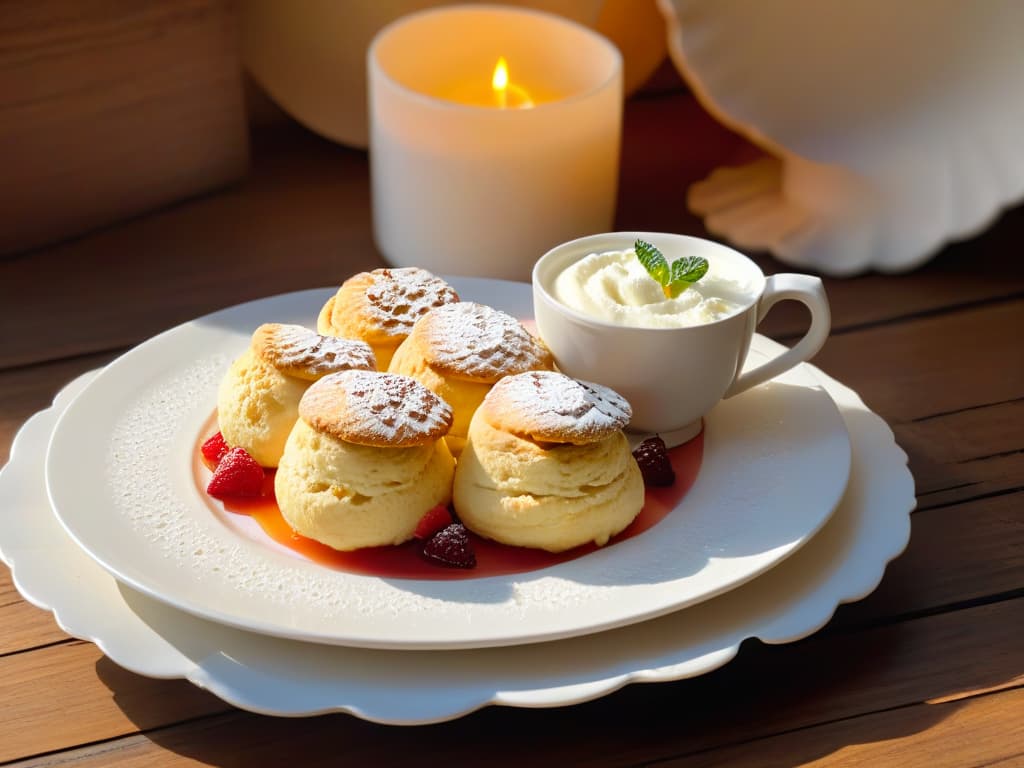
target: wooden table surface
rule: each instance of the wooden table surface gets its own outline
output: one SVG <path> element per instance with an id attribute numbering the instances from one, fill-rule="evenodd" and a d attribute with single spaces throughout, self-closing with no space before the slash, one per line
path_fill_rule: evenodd
<path id="1" fill-rule="evenodd" d="M 890 424 L 909 457 L 918 497 L 909 549 L 889 567 L 879 588 L 862 602 L 842 607 L 824 629 L 800 642 L 775 647 L 748 640 L 735 660 L 703 678 L 630 687 L 593 702 L 557 709 L 488 708 L 449 723 L 405 728 L 372 724 L 344 714 L 279 720 L 240 711 L 184 681 L 146 679 L 116 667 L 95 645 L 64 635 L 49 614 L 23 601 L 0 566 L 0 764 L 95 766 L 262 765 L 634 765 L 711 766 L 857 765 L 936 766 L 1024 765 L 1024 258 L 1024 207 L 1008 211 L 981 236 L 949 247 L 914 274 L 825 281 L 835 317 L 832 337 L 814 362 L 853 389 Z M 371 240 L 367 155 L 329 144 L 291 125 L 254 137 L 252 172 L 240 185 L 66 243 L 0 260 L 0 463 L 21 424 L 75 375 L 105 364 L 133 344 L 189 318 L 241 301 L 300 288 L 335 285 L 355 271 L 383 264 Z M 710 120 L 689 96 L 676 93 L 634 99 L 627 110 L 618 228 L 704 234 L 701 223 L 685 211 L 684 188 L 715 165 L 751 156 L 751 148 Z M 804 317 L 779 309 L 762 329 L 785 343 L 798 335 Z M 768 273 L 787 269 L 767 256 L 757 257 Z"/>

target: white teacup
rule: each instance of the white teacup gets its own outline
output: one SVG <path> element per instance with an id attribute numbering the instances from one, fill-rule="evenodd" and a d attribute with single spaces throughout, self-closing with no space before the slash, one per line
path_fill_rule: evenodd
<path id="1" fill-rule="evenodd" d="M 702 417 L 719 401 L 754 387 L 811 358 L 822 346 L 830 331 L 830 310 L 820 278 L 788 273 L 765 276 L 754 262 L 729 247 L 699 238 L 673 234 L 622 232 L 582 237 L 553 248 L 536 262 L 532 276 L 534 311 L 538 331 L 553 353 L 559 369 L 571 376 L 607 385 L 627 398 L 633 407 L 632 431 L 675 433 L 675 443 L 699 432 Z M 655 244 L 670 261 L 689 255 L 706 257 L 713 270 L 744 286 L 738 308 L 724 318 L 682 327 L 634 327 L 592 317 L 559 301 L 554 290 L 555 278 L 569 266 L 590 254 L 631 249 L 638 238 Z M 743 371 L 754 330 L 775 303 L 789 299 L 804 303 L 811 312 L 810 326 L 801 340 L 790 349 L 752 369 Z"/>

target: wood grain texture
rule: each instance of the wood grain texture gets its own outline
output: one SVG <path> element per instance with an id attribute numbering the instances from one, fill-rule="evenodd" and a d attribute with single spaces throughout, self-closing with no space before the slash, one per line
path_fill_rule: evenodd
<path id="1" fill-rule="evenodd" d="M 830 626 L 848 628 L 892 621 L 898 618 L 1024 590 L 1024 491 L 951 506 L 912 515 L 911 537 L 907 550 L 889 565 L 880 586 L 866 599 L 841 608 Z"/>
<path id="2" fill-rule="evenodd" d="M 343 714 L 291 720 L 241 714 L 174 725 L 176 719 L 205 713 L 207 701 L 183 707 L 185 693 L 168 683 L 122 675 L 112 692 L 122 711 L 93 712 L 89 728 L 93 738 L 106 740 L 122 734 L 126 718 L 147 720 L 139 728 L 166 726 L 119 746 L 110 743 L 77 752 L 71 766 L 142 766 L 161 754 L 167 766 L 190 765 L 189 760 L 218 765 L 297 765 L 371 764 L 382 767 L 406 765 L 411 754 L 428 754 L 434 764 L 461 765 L 486 752 L 490 766 L 553 765 L 633 765 L 666 756 L 719 747 L 736 739 L 738 722 L 747 740 L 964 692 L 1019 682 L 1024 656 L 1016 628 L 1024 619 L 1023 599 L 851 634 L 820 635 L 795 644 L 773 647 L 751 642 L 731 664 L 702 678 L 654 686 L 636 685 L 598 701 L 569 708 L 549 710 L 487 709 L 455 722 L 417 728 L 379 726 Z M 87 708 L 95 696 L 96 681 L 75 671 L 81 663 L 54 659 L 51 680 L 69 708 Z M 173 703 L 157 718 L 151 705 L 159 685 L 170 691 Z M 74 688 L 60 682 L 62 663 L 79 683 Z M 0 681 L 0 695 L 18 696 L 18 688 L 6 689 Z M 74 747 L 77 731 L 66 736 L 67 746 Z M 0 745 L 6 735 L 0 723 Z"/>
<path id="3" fill-rule="evenodd" d="M 0 563 L 0 657 L 13 653 L 67 640 L 68 636 L 57 626 L 51 613 L 27 603 L 17 591 L 11 579 L 11 573 L 4 565 Z"/>
<path id="4" fill-rule="evenodd" d="M 830 338 L 814 361 L 821 369 L 855 389 L 869 406 L 881 413 L 894 425 L 989 404 L 1004 403 L 1024 397 L 1024 355 L 1012 353 L 1019 348 L 1021 330 L 1024 326 L 1024 301 L 1008 301 L 991 305 L 896 323 Z"/>
<path id="5" fill-rule="evenodd" d="M 923 416 L 899 424 L 896 428 L 900 443 L 913 458 L 911 466 L 916 478 L 920 507 L 924 509 L 941 507 L 965 499 L 1001 492 L 1024 485 L 1024 392 L 1020 399 L 972 406 L 960 410 Z"/>
<path id="6" fill-rule="evenodd" d="M 51 249 L 43 259 L 26 256 L 0 263 L 0 368 L 131 346 L 165 329 L 226 306 L 287 291 L 337 284 L 354 272 L 383 265 L 371 241 L 366 154 L 334 147 L 312 136 L 300 135 L 298 152 L 288 147 L 284 136 L 280 154 L 269 148 L 266 158 L 256 161 L 252 177 L 239 188 L 218 196 L 177 206 Z M 96 302 L 98 296 L 118 297 L 116 301 Z M 22 327 L 33 327 L 32 335 L 23 334 Z M 63 276 L 59 282 L 48 278 L 53 273 Z M 88 322 L 72 322 L 87 316 Z"/>
<path id="7" fill-rule="evenodd" d="M 58 392 L 81 373 L 101 367 L 112 360 L 116 353 L 107 352 L 10 370 L 0 371 L 0 402 L 4 403 L 0 414 L 0 466 L 7 462 L 15 435 L 27 419 L 35 413 L 50 406 Z"/>
<path id="8" fill-rule="evenodd" d="M 25 249 L 82 232 L 224 184 L 243 175 L 247 160 L 246 124 L 232 13 L 227 0 L 160 0 L 117 2 L 106 0 L 38 0 L 23 2 L 7 1 L 0 16 L 0 165 L 5 172 L 0 192 L 0 253 Z"/>
<path id="9" fill-rule="evenodd" d="M 92 644 L 77 641 L 0 658 L 0 699 L 3 703 L 5 715 L 0 721 L 0 762 L 125 734 L 171 722 L 227 709 L 227 704 L 183 681 L 160 681 L 137 676 L 114 665 Z"/>
<path id="10" fill-rule="evenodd" d="M 786 768 L 794 765 L 825 768 L 859 768 L 867 765 L 909 768 L 980 768 L 984 766 L 1024 764 L 1024 690 L 1020 688 L 960 703 L 921 704 L 894 711 L 845 720 L 796 733 L 782 735 L 690 757 L 656 762 L 657 768 Z"/>

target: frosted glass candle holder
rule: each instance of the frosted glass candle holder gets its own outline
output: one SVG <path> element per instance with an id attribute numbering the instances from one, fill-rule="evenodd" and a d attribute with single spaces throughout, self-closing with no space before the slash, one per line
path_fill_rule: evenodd
<path id="1" fill-rule="evenodd" d="M 543 12 L 496 6 L 450 6 L 405 16 L 379 32 L 368 51 L 371 178 L 375 240 L 386 260 L 397 266 L 420 266 L 436 272 L 526 280 L 535 261 L 551 247 L 579 236 L 612 228 L 617 187 L 622 110 L 622 63 L 620 53 L 607 39 L 578 24 Z M 491 80 L 500 57 L 508 63 L 508 84 L 502 89 Z"/>

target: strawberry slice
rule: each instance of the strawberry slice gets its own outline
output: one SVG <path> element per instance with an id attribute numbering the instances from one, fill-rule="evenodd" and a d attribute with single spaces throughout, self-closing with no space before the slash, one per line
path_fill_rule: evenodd
<path id="1" fill-rule="evenodd" d="M 437 564 L 447 567 L 468 569 L 476 567 L 477 562 L 467 530 L 461 523 L 452 523 L 436 533 L 425 543 L 422 553 L 425 558 Z"/>
<path id="2" fill-rule="evenodd" d="M 202 444 L 201 449 L 202 454 L 206 460 L 214 465 L 218 464 L 225 454 L 230 450 L 221 433 L 219 431 Z"/>
<path id="3" fill-rule="evenodd" d="M 212 496 L 220 498 L 234 496 L 257 496 L 261 493 L 264 477 L 264 470 L 244 449 L 237 447 L 228 451 L 220 460 L 207 487 L 207 492 Z"/>
<path id="4" fill-rule="evenodd" d="M 414 537 L 421 540 L 428 539 L 438 531 L 451 524 L 453 521 L 451 514 L 447 506 L 439 504 L 427 511 L 419 521 L 414 533 Z"/>

